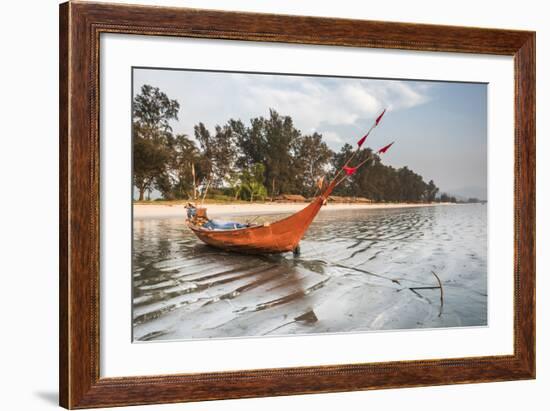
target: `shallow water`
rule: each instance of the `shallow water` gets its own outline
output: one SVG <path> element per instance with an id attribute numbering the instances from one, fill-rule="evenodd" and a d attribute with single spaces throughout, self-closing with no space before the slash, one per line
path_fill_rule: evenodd
<path id="1" fill-rule="evenodd" d="M 220 251 L 202 244 L 185 225 L 183 218 L 134 220 L 133 293 L 133 335 L 135 341 L 300 334 L 487 325 L 487 272 L 486 205 L 466 205 L 389 209 L 341 211 L 321 211 L 301 242 L 301 255 L 295 258 L 292 253 L 270 256 L 249 256 Z M 433 271 L 443 282 L 443 305 L 439 288 L 418 288 L 439 286 Z M 282 216 L 260 216 L 254 222 L 278 218 Z"/>

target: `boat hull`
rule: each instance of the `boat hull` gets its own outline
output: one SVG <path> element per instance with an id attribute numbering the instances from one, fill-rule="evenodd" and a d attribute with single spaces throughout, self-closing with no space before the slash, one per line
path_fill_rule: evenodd
<path id="1" fill-rule="evenodd" d="M 311 223 L 318 213 L 324 201 L 324 197 L 320 196 L 302 210 L 284 219 L 269 224 L 233 230 L 210 230 L 187 223 L 189 227 L 201 241 L 211 246 L 225 250 L 250 254 L 260 254 L 281 253 L 295 250 Z"/>

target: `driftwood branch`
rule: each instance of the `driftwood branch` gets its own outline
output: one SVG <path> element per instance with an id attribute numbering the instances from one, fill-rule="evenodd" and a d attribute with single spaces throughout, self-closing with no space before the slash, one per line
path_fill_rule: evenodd
<path id="1" fill-rule="evenodd" d="M 409 287 L 408 289 L 417 295 L 421 297 L 422 297 L 416 290 L 440 289 L 440 308 L 439 315 L 437 316 L 441 317 L 443 309 L 444 301 L 444 296 L 442 283 L 438 275 L 433 271 L 430 272 L 435 276 L 439 285 L 437 286 L 431 286 L 413 287 Z"/>
<path id="2" fill-rule="evenodd" d="M 443 308 L 444 301 L 444 297 L 442 283 L 438 275 L 433 271 L 431 271 L 432 273 L 436 278 L 439 284 L 440 292 L 440 308 L 439 317 L 441 317 Z"/>

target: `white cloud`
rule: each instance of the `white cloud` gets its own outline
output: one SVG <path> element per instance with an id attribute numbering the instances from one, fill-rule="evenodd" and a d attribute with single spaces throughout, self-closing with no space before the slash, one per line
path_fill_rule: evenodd
<path id="1" fill-rule="evenodd" d="M 333 131 L 326 131 L 322 133 L 323 137 L 323 139 L 327 141 L 328 142 L 342 143 L 343 141 L 342 137 L 337 133 Z"/>
<path id="2" fill-rule="evenodd" d="M 179 123 L 174 126 L 175 131 L 193 135 L 193 126 L 201 121 L 212 130 L 216 124 L 223 124 L 230 118 L 239 118 L 247 123 L 251 117 L 267 116 L 270 108 L 277 110 L 280 114 L 289 115 L 293 118 L 296 127 L 305 133 L 320 132 L 330 141 L 341 142 L 346 139 L 337 133 L 339 127 L 353 125 L 359 121 L 370 121 L 384 108 L 398 110 L 417 106 L 428 101 L 429 85 L 400 81 L 273 75 L 260 75 L 236 73 L 215 73 L 176 71 L 166 71 L 158 72 L 149 70 L 140 72 L 140 76 L 136 76 L 136 86 L 146 83 L 159 87 L 172 98 L 176 98 L 182 106 Z"/>
<path id="3" fill-rule="evenodd" d="M 298 78 L 293 76 L 287 84 L 287 78 L 281 77 L 276 83 L 271 77 L 265 81 L 256 77 L 250 77 L 242 81 L 243 93 L 240 102 L 248 112 L 262 107 L 265 116 L 268 108 L 274 108 L 283 114 L 290 114 L 295 121 L 297 127 L 305 132 L 322 131 L 323 126 L 330 126 L 334 128 L 345 125 L 352 125 L 361 119 L 373 118 L 384 108 L 395 110 L 412 107 L 428 101 L 426 93 L 415 89 L 413 85 L 401 82 L 391 81 L 347 79 Z M 342 141 L 342 137 L 331 131 L 331 138 L 335 141 Z M 326 130 L 323 134 L 328 137 Z"/>

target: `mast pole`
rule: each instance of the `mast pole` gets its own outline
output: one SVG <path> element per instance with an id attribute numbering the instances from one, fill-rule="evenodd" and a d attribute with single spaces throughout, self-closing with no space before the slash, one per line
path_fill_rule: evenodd
<path id="1" fill-rule="evenodd" d="M 361 149 L 361 146 L 358 146 L 356 150 L 355 150 L 335 176 L 334 179 L 336 179 L 345 167 L 348 166 L 351 161 Z M 370 128 L 366 134 L 368 136 L 373 129 L 375 128 L 377 124 L 375 122 Z"/>
<path id="2" fill-rule="evenodd" d="M 378 116 L 365 135 L 359 140 L 357 148 L 346 161 L 343 165 L 334 176 L 325 190 L 321 195 L 325 199 L 331 193 L 334 188 L 342 182 L 347 176 L 347 175 L 337 181 L 337 179 L 343 170 L 346 168 L 361 149 L 364 141 L 370 134 L 373 129 L 377 126 L 385 113 L 387 109 L 385 109 Z M 367 161 L 373 156 L 369 155 L 366 159 L 361 162 L 356 168 L 356 169 L 363 165 Z"/>
<path id="3" fill-rule="evenodd" d="M 207 185 L 204 193 L 201 200 L 200 206 L 202 207 L 207 193 L 208 189 L 210 185 L 211 179 L 209 179 L 207 183 Z"/>
<path id="4" fill-rule="evenodd" d="M 377 117 L 372 125 L 365 135 L 357 142 L 358 146 L 357 148 L 348 159 L 345 163 L 336 174 L 333 179 L 334 180 L 339 176 L 343 169 L 345 169 L 351 161 L 361 149 L 362 145 L 364 141 L 370 134 L 373 129 L 378 125 L 381 120 L 387 109 L 385 108 Z"/>

